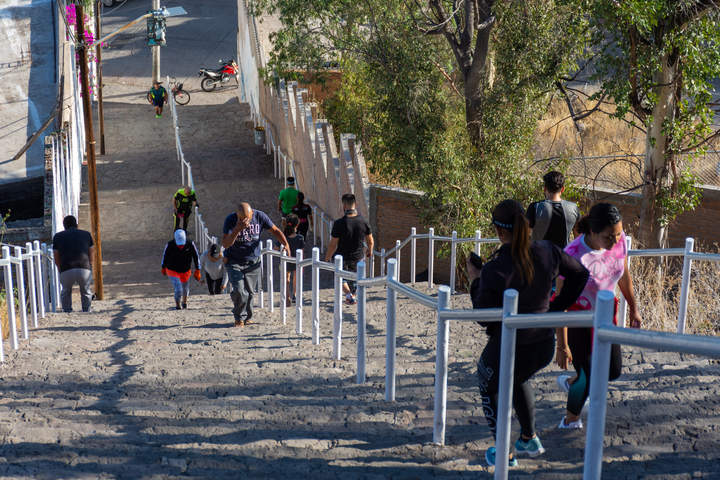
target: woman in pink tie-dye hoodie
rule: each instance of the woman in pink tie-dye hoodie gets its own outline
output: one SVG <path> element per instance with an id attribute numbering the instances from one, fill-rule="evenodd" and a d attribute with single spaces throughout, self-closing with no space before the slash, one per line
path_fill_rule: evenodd
<path id="1" fill-rule="evenodd" d="M 627 249 L 621 214 L 616 206 L 606 203 L 600 203 L 593 206 L 587 216 L 579 221 L 578 230 L 581 234 L 565 248 L 565 252 L 580 261 L 590 272 L 589 280 L 577 301 L 569 310 L 591 310 L 595 308 L 597 293 L 601 290 L 609 290 L 614 292 L 617 285 L 626 300 L 629 308 L 630 327 L 639 328 L 641 323 L 634 295 L 630 273 L 627 266 Z M 558 378 L 558 383 L 568 394 L 567 413 L 560 422 L 559 428 L 582 428 L 581 412 L 589 393 L 592 345 L 592 328 L 563 328 L 557 330 L 557 362 L 561 368 L 568 368 L 571 362 L 576 371 L 576 376 L 571 379 L 569 375 L 563 375 Z M 620 376 L 622 364 L 620 345 L 612 345 L 609 378 L 613 380 Z"/>

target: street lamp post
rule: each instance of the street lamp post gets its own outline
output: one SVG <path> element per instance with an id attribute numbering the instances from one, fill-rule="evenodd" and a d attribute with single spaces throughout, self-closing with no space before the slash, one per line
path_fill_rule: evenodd
<path id="1" fill-rule="evenodd" d="M 98 300 L 103 300 L 104 296 L 102 265 L 102 258 L 101 237 L 99 217 L 95 143 L 91 101 L 89 86 L 87 51 L 89 47 L 85 40 L 84 11 L 81 3 L 76 3 L 76 30 L 78 43 L 77 48 L 80 58 L 80 75 L 83 103 L 83 108 L 85 124 L 88 177 L 88 182 L 90 201 L 91 228 L 95 244 L 94 274 L 95 288 L 95 295 Z"/>
<path id="2" fill-rule="evenodd" d="M 152 78 L 153 82 L 160 82 L 160 45 L 154 45 L 151 47 L 152 55 Z M 160 10 L 160 0 L 152 0 L 152 10 L 156 11 Z"/>

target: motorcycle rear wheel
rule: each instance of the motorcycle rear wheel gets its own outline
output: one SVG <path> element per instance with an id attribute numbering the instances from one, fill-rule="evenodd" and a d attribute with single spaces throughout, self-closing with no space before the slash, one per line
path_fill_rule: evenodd
<path id="1" fill-rule="evenodd" d="M 209 92 L 214 91 L 217 86 L 218 82 L 219 81 L 209 77 L 205 77 L 201 82 L 201 87 L 203 91 Z"/>
<path id="2" fill-rule="evenodd" d="M 178 90 L 174 93 L 174 97 L 177 104 L 181 105 L 185 105 L 189 103 L 190 101 L 190 97 L 189 93 L 184 90 Z"/>

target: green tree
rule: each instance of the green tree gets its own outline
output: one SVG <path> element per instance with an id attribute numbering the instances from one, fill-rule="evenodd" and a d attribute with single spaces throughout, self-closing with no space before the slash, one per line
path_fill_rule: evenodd
<path id="1" fill-rule="evenodd" d="M 713 80 L 720 77 L 720 11 L 714 0 L 627 0 L 620 2 L 612 0 L 591 1 L 594 32 L 595 78 L 600 81 L 601 89 L 597 96 L 611 98 L 617 105 L 616 115 L 621 118 L 631 115 L 637 125 L 645 130 L 644 182 L 640 222 L 640 240 L 647 247 L 665 246 L 667 238 L 667 226 L 680 212 L 697 207 L 700 199 L 699 192 L 694 186 L 694 179 L 679 161 L 681 154 L 700 153 L 720 132 L 712 130 L 713 116 Z"/>
<path id="2" fill-rule="evenodd" d="M 586 42 L 587 21 L 572 0 L 544 0 L 483 2 L 479 0 L 412 3 L 401 0 L 351 2 L 344 0 L 256 0 L 251 6 L 256 14 L 271 12 L 278 14 L 284 26 L 272 36 L 274 46 L 268 66 L 283 77 L 298 69 L 320 72 L 328 62 L 339 62 L 344 72 L 342 86 L 336 97 L 325 104 L 325 112 L 337 131 L 349 131 L 358 135 L 371 171 L 385 178 L 426 192 L 424 213 L 428 222 L 469 236 L 483 222 L 492 206 L 503 198 L 513 197 L 523 202 L 539 193 L 539 180 L 528 170 L 530 151 L 538 119 L 544 114 L 550 94 L 561 76 L 572 69 Z"/>

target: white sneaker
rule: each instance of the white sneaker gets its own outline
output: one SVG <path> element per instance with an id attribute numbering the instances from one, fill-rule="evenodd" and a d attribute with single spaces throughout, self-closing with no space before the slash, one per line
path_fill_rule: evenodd
<path id="1" fill-rule="evenodd" d="M 567 417 L 563 416 L 560 423 L 558 427 L 560 429 L 581 429 L 583 428 L 583 424 L 581 418 L 579 418 L 575 421 L 567 423 L 566 422 L 566 418 Z"/>
<path id="2" fill-rule="evenodd" d="M 559 376 L 556 379 L 558 385 L 560 389 L 567 393 L 568 391 L 569 393 L 570 385 L 569 380 L 572 378 L 571 375 L 568 375 L 564 374 Z"/>

